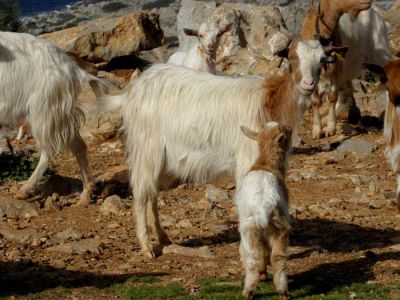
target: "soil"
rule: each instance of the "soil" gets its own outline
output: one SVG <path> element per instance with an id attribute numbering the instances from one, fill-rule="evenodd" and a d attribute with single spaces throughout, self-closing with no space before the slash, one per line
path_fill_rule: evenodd
<path id="1" fill-rule="evenodd" d="M 235 209 L 231 199 L 220 201 L 210 210 L 195 205 L 205 195 L 205 187 L 191 184 L 182 184 L 175 188 L 160 193 L 158 204 L 162 220 L 172 217 L 177 222 L 188 219 L 191 225 L 179 227 L 172 223 L 165 229 L 173 243 L 194 247 L 207 245 L 215 256 L 211 258 L 192 257 L 173 254 L 166 254 L 150 260 L 140 255 L 132 214 L 130 209 L 106 218 L 98 211 L 103 198 L 97 194 L 96 202 L 86 207 L 67 206 L 57 212 L 42 212 L 39 217 L 28 219 L 3 219 L 3 223 L 15 229 L 32 229 L 49 237 L 68 228 L 79 230 L 85 238 L 96 237 L 101 238 L 101 250 L 99 254 L 73 255 L 47 251 L 46 243 L 27 245 L 9 241 L 0 236 L 0 290 L 2 296 L 18 294 L 23 298 L 30 294 L 61 286 L 71 288 L 71 299 L 110 299 L 110 294 L 100 291 L 93 295 L 84 292 L 88 286 L 105 287 L 124 281 L 131 276 L 159 276 L 161 283 L 180 283 L 193 292 L 198 288 L 198 278 L 231 276 L 239 281 L 242 277 L 238 248 L 239 239 Z M 394 200 L 382 194 L 396 191 L 396 179 L 389 167 L 384 156 L 384 145 L 381 131 L 365 132 L 354 137 L 370 141 L 376 146 L 372 154 L 361 159 L 350 153 L 337 161 L 330 159 L 331 152 L 321 152 L 319 145 L 336 140 L 337 137 L 315 141 L 310 138 L 309 114 L 300 133 L 305 145 L 291 157 L 290 169 L 313 170 L 319 175 L 315 178 L 297 181 L 287 180 L 292 210 L 290 245 L 290 259 L 288 265 L 291 289 L 311 284 L 317 293 L 325 293 L 335 286 L 361 282 L 370 282 L 388 285 L 400 282 L 400 230 L 399 213 Z M 102 144 L 89 146 L 89 161 L 94 177 L 102 174 L 110 168 L 124 162 L 123 142 L 113 140 Z M 51 168 L 62 176 L 79 178 L 79 170 L 71 154 L 63 154 L 54 158 Z M 346 179 L 346 175 L 358 175 L 374 178 L 379 189 L 371 194 L 371 181 L 358 184 Z M 0 195 L 7 197 L 12 197 L 20 183 L 8 182 L 0 186 Z M 215 184 L 227 190 L 232 199 L 234 192 L 234 185 L 228 177 Z M 386 199 L 381 206 L 370 206 L 376 199 Z M 40 196 L 28 200 L 38 205 L 43 205 Z M 126 196 L 126 186 L 121 189 L 121 195 L 131 199 L 130 193 Z M 77 194 L 62 197 L 77 198 Z"/>

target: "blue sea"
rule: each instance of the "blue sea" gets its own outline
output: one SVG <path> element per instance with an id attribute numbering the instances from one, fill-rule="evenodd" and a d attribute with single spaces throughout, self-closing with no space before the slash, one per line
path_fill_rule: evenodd
<path id="1" fill-rule="evenodd" d="M 79 2 L 85 2 L 81 0 L 25 0 L 15 0 L 19 3 L 21 10 L 23 16 L 28 16 L 33 15 L 38 13 L 51 11 L 63 8 L 67 5 L 70 5 Z"/>

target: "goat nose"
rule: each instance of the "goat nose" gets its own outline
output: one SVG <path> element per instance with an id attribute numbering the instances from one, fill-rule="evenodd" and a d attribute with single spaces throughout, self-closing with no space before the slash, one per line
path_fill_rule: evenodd
<path id="1" fill-rule="evenodd" d="M 214 49 L 214 45 L 212 44 L 208 44 L 208 49 L 213 50 Z"/>
<path id="2" fill-rule="evenodd" d="M 311 86 L 312 85 L 314 85 L 314 79 L 312 78 L 305 78 L 304 81 L 304 83 Z"/>

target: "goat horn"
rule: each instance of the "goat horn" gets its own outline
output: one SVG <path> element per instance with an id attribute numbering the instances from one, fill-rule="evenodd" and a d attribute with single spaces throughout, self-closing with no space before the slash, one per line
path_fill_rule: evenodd
<path id="1" fill-rule="evenodd" d="M 322 19 L 322 14 L 318 11 L 317 10 L 314 5 L 314 1 L 313 0 L 309 0 L 310 7 L 317 18 Z"/>

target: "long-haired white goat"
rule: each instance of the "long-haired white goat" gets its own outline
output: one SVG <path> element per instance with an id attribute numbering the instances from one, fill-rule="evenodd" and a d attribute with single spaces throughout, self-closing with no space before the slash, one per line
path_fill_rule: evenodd
<path id="1" fill-rule="evenodd" d="M 107 85 L 77 66 L 62 50 L 50 43 L 28 34 L 4 32 L 0 32 L 0 124 L 20 124 L 26 120 L 31 126 L 33 136 L 36 140 L 40 149 L 40 157 L 38 165 L 29 179 L 20 189 L 17 193 L 17 198 L 25 199 L 30 196 L 47 168 L 50 157 L 56 153 L 70 149 L 77 160 L 82 174 L 84 188 L 78 204 L 88 204 L 91 196 L 91 180 L 86 153 L 86 146 L 79 133 L 79 128 L 84 118 L 84 114 L 77 106 L 77 96 L 85 80 L 88 80 L 97 97 L 107 90 Z"/>
<path id="2" fill-rule="evenodd" d="M 201 24 L 198 31 L 192 29 L 184 28 L 184 33 L 189 36 L 193 36 L 198 38 L 197 42 L 188 50 L 186 52 L 180 51 L 175 53 L 169 58 L 168 63 L 184 66 L 196 70 L 216 74 L 215 64 L 216 54 L 221 36 L 232 28 L 232 23 L 222 26 L 218 25 L 216 22 L 208 21 Z"/>
<path id="3" fill-rule="evenodd" d="M 239 229 L 241 237 L 240 249 L 241 259 L 245 268 L 245 281 L 243 295 L 246 299 L 251 299 L 258 281 L 267 275 L 267 261 L 271 261 L 274 271 L 274 283 L 282 299 L 288 299 L 288 286 L 286 269 L 287 254 L 289 231 L 288 192 L 284 182 L 288 154 L 291 144 L 291 128 L 274 122 L 268 122 L 260 132 L 254 132 L 246 127 L 242 127 L 243 133 L 251 139 L 257 141 L 259 150 L 258 158 L 244 178 L 243 183 L 235 197 L 239 218 Z"/>
<path id="4" fill-rule="evenodd" d="M 234 78 L 219 76 L 171 65 L 157 64 L 148 69 L 135 81 L 130 84 L 122 95 L 106 97 L 102 102 L 106 110 L 121 110 L 123 117 L 123 126 L 126 136 L 126 148 L 131 175 L 130 183 L 133 189 L 137 227 L 137 235 L 144 254 L 149 257 L 155 257 L 148 238 L 146 210 L 148 200 L 150 200 L 154 216 L 154 226 L 159 242 L 169 241 L 159 222 L 157 207 L 157 196 L 161 180 L 166 174 L 203 183 L 225 172 L 234 173 L 238 187 L 257 156 L 257 147 L 247 142 L 240 130 L 240 125 L 259 130 L 266 121 L 274 120 L 289 125 L 297 132 L 303 112 L 318 81 L 321 66 L 334 49 L 324 49 L 318 41 L 301 41 L 290 46 L 289 55 L 292 67 L 292 72 L 266 80 L 254 78 Z"/>

